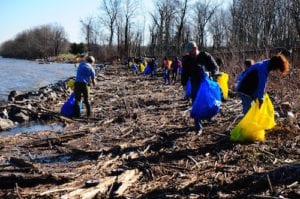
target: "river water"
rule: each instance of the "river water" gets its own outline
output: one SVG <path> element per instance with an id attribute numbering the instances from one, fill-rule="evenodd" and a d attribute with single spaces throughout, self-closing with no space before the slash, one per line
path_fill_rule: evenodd
<path id="1" fill-rule="evenodd" d="M 29 91 L 36 90 L 41 87 L 54 83 L 60 80 L 65 80 L 76 75 L 76 69 L 73 64 L 57 63 L 44 64 L 40 64 L 36 61 L 31 61 L 18 59 L 2 58 L 0 55 L 0 101 L 6 101 L 9 94 L 12 90 L 16 90 L 16 91 L 21 93 L 25 93 Z"/>
<path id="2" fill-rule="evenodd" d="M 0 101 L 7 101 L 8 96 L 11 91 L 15 90 L 20 93 L 25 93 L 29 91 L 37 90 L 41 87 L 58 82 L 60 80 L 65 80 L 76 75 L 76 69 L 73 64 L 56 63 L 46 64 L 40 64 L 36 61 L 31 61 L 18 59 L 2 58 L 0 55 Z M 63 127 L 60 125 L 45 125 L 33 122 L 25 125 L 17 126 L 12 129 L 5 131 L 0 132 L 0 136 L 11 135 L 18 133 L 29 133 L 43 130 L 60 131 Z"/>

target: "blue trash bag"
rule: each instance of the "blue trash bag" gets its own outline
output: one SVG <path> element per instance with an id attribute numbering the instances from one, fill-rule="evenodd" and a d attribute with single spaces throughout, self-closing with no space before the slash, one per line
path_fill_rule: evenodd
<path id="1" fill-rule="evenodd" d="M 182 68 L 181 66 L 178 70 L 178 74 L 182 74 Z"/>
<path id="2" fill-rule="evenodd" d="M 207 76 L 205 76 L 205 77 L 202 81 L 195 100 L 192 106 L 191 113 L 190 111 L 190 116 L 195 119 L 201 119 L 199 120 L 206 119 L 210 119 L 220 112 L 221 98 L 221 90 L 217 82 L 216 82 L 212 80 Z"/>
<path id="3" fill-rule="evenodd" d="M 191 84 L 191 80 L 189 78 L 188 81 L 186 85 L 185 92 L 185 97 L 191 98 L 189 97 L 191 97 L 191 88 L 192 88 Z"/>
<path id="4" fill-rule="evenodd" d="M 142 74 L 144 75 L 151 74 L 152 70 L 150 64 L 148 63 Z"/>
<path id="5" fill-rule="evenodd" d="M 70 117 L 74 116 L 75 112 L 75 95 L 73 91 L 70 96 L 67 100 L 63 105 L 61 108 L 61 115 L 65 116 L 66 117 Z M 82 112 L 82 102 L 80 102 L 80 112 Z"/>
<path id="6" fill-rule="evenodd" d="M 139 71 L 138 66 L 136 64 L 132 64 L 131 67 L 132 71 L 135 71 L 133 72 L 138 71 Z"/>

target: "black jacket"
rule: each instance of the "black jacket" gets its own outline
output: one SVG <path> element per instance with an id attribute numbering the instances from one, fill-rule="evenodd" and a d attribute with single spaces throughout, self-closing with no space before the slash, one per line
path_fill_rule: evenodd
<path id="1" fill-rule="evenodd" d="M 195 98 L 201 82 L 205 75 L 206 70 L 213 78 L 215 74 L 219 72 L 219 68 L 214 59 L 209 53 L 205 52 L 201 52 L 195 57 L 189 55 L 185 55 L 182 59 L 182 66 L 181 85 L 186 86 L 189 79 L 191 80 L 192 89 L 191 94 L 191 98 L 193 99 Z"/>

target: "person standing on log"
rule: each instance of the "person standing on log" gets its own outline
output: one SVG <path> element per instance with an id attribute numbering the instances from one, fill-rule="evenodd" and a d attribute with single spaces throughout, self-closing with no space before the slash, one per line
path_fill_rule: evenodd
<path id="1" fill-rule="evenodd" d="M 279 54 L 270 58 L 256 63 L 247 68 L 238 78 L 237 87 L 237 91 L 242 101 L 243 110 L 243 114 L 247 113 L 251 106 L 252 101 L 258 98 L 259 104 L 260 108 L 264 99 L 264 95 L 268 79 L 269 71 L 278 71 L 281 77 L 285 77 L 288 73 L 289 69 L 289 63 L 285 56 L 281 54 Z"/>
<path id="2" fill-rule="evenodd" d="M 192 102 L 193 104 L 195 100 L 202 80 L 207 72 L 211 78 L 214 78 L 219 72 L 219 68 L 214 58 L 207 52 L 201 51 L 203 52 L 199 52 L 197 44 L 193 41 L 189 41 L 191 42 L 188 42 L 185 48 L 186 55 L 183 56 L 182 61 L 182 66 L 181 83 L 185 92 L 185 88 L 189 79 L 190 79 L 191 83 L 191 96 Z M 194 119 L 195 131 L 200 134 L 201 133 L 203 128 L 201 120 L 197 119 Z"/>
<path id="3" fill-rule="evenodd" d="M 83 97 L 86 108 L 87 117 L 91 117 L 91 109 L 89 99 L 89 92 L 91 84 L 95 85 L 95 71 L 93 67 L 95 63 L 95 58 L 92 56 L 82 56 L 82 60 L 79 65 L 77 70 L 77 74 L 76 76 L 74 92 L 75 96 L 75 117 L 79 117 L 81 116 L 80 111 L 80 106 L 81 98 Z"/>

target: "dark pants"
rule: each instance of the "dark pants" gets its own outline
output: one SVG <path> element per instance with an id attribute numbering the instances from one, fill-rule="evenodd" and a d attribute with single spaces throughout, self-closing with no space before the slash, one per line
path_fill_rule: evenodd
<path id="1" fill-rule="evenodd" d="M 75 85 L 74 93 L 75 95 L 75 117 L 80 117 L 80 105 L 82 95 L 83 97 L 86 108 L 87 114 L 87 116 L 89 116 L 91 115 L 91 110 L 89 100 L 89 88 L 88 84 L 81 82 L 76 82 Z"/>
<path id="2" fill-rule="evenodd" d="M 175 71 L 173 68 L 172 73 L 172 80 L 175 84 L 176 81 L 177 75 L 177 68 Z"/>
<path id="3" fill-rule="evenodd" d="M 243 110 L 243 114 L 246 115 L 246 114 L 250 108 L 252 103 L 252 101 L 254 101 L 253 97 L 250 96 L 242 93 L 239 93 L 239 95 L 242 101 Z"/>

